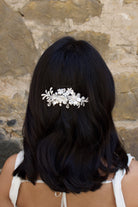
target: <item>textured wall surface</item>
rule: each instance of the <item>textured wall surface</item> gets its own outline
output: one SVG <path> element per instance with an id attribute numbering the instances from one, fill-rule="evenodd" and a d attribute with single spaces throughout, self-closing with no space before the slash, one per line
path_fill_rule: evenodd
<path id="1" fill-rule="evenodd" d="M 19 151 L 22 145 L 22 135 L 21 131 L 26 107 L 27 100 L 30 81 L 34 67 L 39 57 L 46 48 L 56 40 L 61 37 L 69 35 L 79 39 L 83 39 L 89 41 L 98 49 L 106 61 L 114 77 L 116 88 L 116 104 L 113 113 L 113 117 L 118 131 L 123 140 L 127 150 L 138 158 L 138 11 L 138 0 L 62 0 L 4 0 L 0 0 L 0 166 L 2 166 L 4 161 L 9 155 Z"/>

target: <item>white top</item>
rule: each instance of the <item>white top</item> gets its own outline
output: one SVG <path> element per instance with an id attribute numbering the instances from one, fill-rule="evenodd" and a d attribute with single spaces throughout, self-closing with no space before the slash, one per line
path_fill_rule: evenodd
<path id="1" fill-rule="evenodd" d="M 126 173 L 126 170 L 124 169 L 122 170 L 118 170 L 115 174 L 114 178 L 111 180 L 104 181 L 103 184 L 111 183 L 111 181 L 113 185 L 113 189 L 116 203 L 116 207 L 126 207 L 123 195 L 121 186 L 121 182 L 123 178 Z M 29 182 L 26 180 L 24 180 L 17 176 L 14 176 L 12 180 L 12 181 L 9 194 L 9 198 L 10 198 L 12 203 L 14 207 L 17 207 L 16 204 L 18 196 L 19 189 L 22 182 Z M 20 151 L 17 156 L 15 164 L 15 170 L 18 167 L 23 160 L 24 158 L 24 152 L 22 151 Z M 66 193 L 64 191 L 62 194 L 61 205 L 61 207 L 67 207 Z M 127 154 L 128 156 L 128 166 L 129 166 L 133 158 L 134 160 L 135 158 L 129 154 Z M 45 183 L 41 180 L 37 180 L 36 183 Z M 55 196 L 57 197 L 61 195 L 61 193 L 57 194 L 55 191 Z"/>

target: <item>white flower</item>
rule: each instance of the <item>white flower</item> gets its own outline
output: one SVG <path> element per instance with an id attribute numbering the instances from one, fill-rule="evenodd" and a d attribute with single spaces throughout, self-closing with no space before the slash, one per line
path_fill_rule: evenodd
<path id="1" fill-rule="evenodd" d="M 50 89 L 48 92 L 46 89 L 44 94 L 41 94 L 42 98 L 42 100 L 46 99 L 47 101 L 47 106 L 51 106 L 52 103 L 53 105 L 53 106 L 57 104 L 59 104 L 59 106 L 62 106 L 62 104 L 66 105 L 66 108 L 69 108 L 69 104 L 70 105 L 78 106 L 78 109 L 81 105 L 84 106 L 85 106 L 85 103 L 88 102 L 88 98 L 87 96 L 86 100 L 84 96 L 81 97 L 80 93 L 75 94 L 75 93 L 72 88 L 66 88 L 68 89 L 62 88 L 57 90 L 57 92 L 53 93 L 53 87 L 50 87 Z"/>
<path id="2" fill-rule="evenodd" d="M 55 105 L 59 103 L 58 100 L 53 100 L 52 104 L 53 102 L 53 105 Z"/>
<path id="3" fill-rule="evenodd" d="M 66 90 L 67 95 L 71 94 L 71 95 L 75 94 L 72 88 L 67 88 L 67 92 Z"/>
<path id="4" fill-rule="evenodd" d="M 60 96 L 61 95 L 67 90 L 64 88 L 62 89 L 58 89 L 57 92 Z"/>
<path id="5" fill-rule="evenodd" d="M 57 96 L 56 100 L 60 103 L 66 104 L 67 102 L 67 98 L 64 96 Z"/>

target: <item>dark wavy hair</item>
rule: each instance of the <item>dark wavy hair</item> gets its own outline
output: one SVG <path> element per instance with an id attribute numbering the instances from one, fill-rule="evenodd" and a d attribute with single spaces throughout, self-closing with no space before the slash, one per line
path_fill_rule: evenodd
<path id="1" fill-rule="evenodd" d="M 89 191 L 94 191 L 100 188 L 103 181 L 107 179 L 110 173 L 114 173 L 119 169 L 124 169 L 128 170 L 127 163 L 128 160 L 127 155 L 119 139 L 112 117 L 112 111 L 115 104 L 115 87 L 112 75 L 103 59 L 96 49 L 87 42 L 83 40 L 76 40 L 71 37 L 65 37 L 58 40 L 47 49 L 40 58 L 34 71 L 31 83 L 26 113 L 23 128 L 23 136 L 24 160 L 13 173 L 24 179 L 26 178 L 34 184 L 39 176 L 54 191 L 78 193 Z M 89 98 L 89 102 L 83 107 L 71 106 L 68 110 L 63 104 L 61 108 L 59 105 L 47 107 L 46 100 L 42 100 L 41 94 L 52 86 L 55 91 L 59 88 L 70 87 L 77 93 Z"/>

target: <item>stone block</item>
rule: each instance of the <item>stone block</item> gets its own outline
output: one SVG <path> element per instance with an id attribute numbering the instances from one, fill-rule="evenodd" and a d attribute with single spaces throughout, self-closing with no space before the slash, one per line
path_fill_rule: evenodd
<path id="1" fill-rule="evenodd" d="M 26 3 L 30 1 L 31 0 L 19 0 L 21 1 L 17 0 L 5 0 L 6 3 L 15 10 L 17 10 L 17 11 L 23 7 L 23 5 L 24 7 Z"/>
<path id="2" fill-rule="evenodd" d="M 138 72 L 127 72 L 123 71 L 125 72 L 119 73 L 114 74 L 114 76 L 115 86 L 118 93 L 127 93 L 131 91 L 132 92 L 134 92 L 138 87 Z"/>
<path id="3" fill-rule="evenodd" d="M 21 11 L 25 18 L 26 19 L 35 21 L 45 25 L 49 25 L 52 24 L 52 20 L 60 21 L 64 22 L 65 20 L 65 18 L 69 18 L 73 19 L 74 22 L 78 22 L 81 23 L 86 21 L 89 17 L 100 16 L 102 9 L 102 3 L 101 5 L 100 1 L 90 0 L 78 1 L 74 0 L 62 1 L 49 0 L 51 1 L 32 1 L 27 4 Z"/>
<path id="4" fill-rule="evenodd" d="M 116 90 L 116 101 L 115 106 L 113 110 L 113 115 L 115 120 L 134 120 L 138 119 L 138 73 L 134 72 L 135 73 L 124 72 L 123 73 L 119 73 L 114 75 L 114 78 Z"/>
<path id="5" fill-rule="evenodd" d="M 136 0 L 124 0 L 124 3 L 127 4 L 135 2 L 138 3 L 138 1 Z"/>
<path id="6" fill-rule="evenodd" d="M 8 126 L 12 126 L 16 124 L 16 119 L 11 119 L 13 120 L 8 120 L 7 123 Z"/>
<path id="7" fill-rule="evenodd" d="M 118 133 L 123 141 L 123 143 L 128 153 L 131 153 L 131 155 L 135 156 L 135 157 L 138 161 L 138 127 L 137 127 L 133 129 L 128 129 L 124 127 L 121 127 L 117 128 Z"/>
<path id="8" fill-rule="evenodd" d="M 18 116 L 14 114 L 14 118 L 9 116 L 10 117 L 5 118 L 7 117 L 1 117 L 1 119 L 3 122 L 2 126 L 1 124 L 0 127 L 0 139 L 16 139 L 21 140 L 22 138 L 22 132 L 23 120 L 24 120 L 18 113 Z M 10 126 L 9 124 L 10 122 Z"/>
<path id="9" fill-rule="evenodd" d="M 24 113 L 25 115 L 26 104 L 27 106 L 27 101 L 24 99 L 19 95 L 17 96 L 19 97 L 13 97 L 12 99 L 7 97 L 1 97 L 0 102 L 0 116 L 8 116 L 10 114 L 17 113 L 21 115 L 22 117 Z"/>
<path id="10" fill-rule="evenodd" d="M 115 107 L 113 111 L 113 115 L 116 121 L 117 120 L 136 120 L 138 117 L 138 102 L 136 100 L 135 95 L 131 92 L 127 93 L 124 93 L 116 94 L 116 102 Z"/>
<path id="11" fill-rule="evenodd" d="M 0 43 L 1 41 L 0 48 L 0 75 L 2 76 L 11 75 L 17 77 L 15 76 L 20 76 L 27 73 L 31 73 L 34 68 L 36 59 L 37 59 L 37 54 L 31 34 L 28 30 L 22 18 L 19 13 L 15 12 L 9 7 L 6 4 L 3 0 L 1 0 L 0 3 Z"/>
<path id="12" fill-rule="evenodd" d="M 138 37 L 137 40 L 137 46 L 136 55 L 138 55 Z"/>

